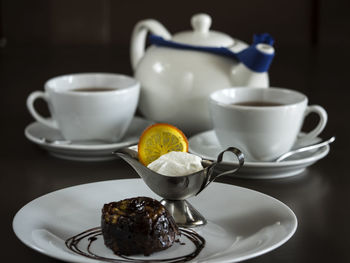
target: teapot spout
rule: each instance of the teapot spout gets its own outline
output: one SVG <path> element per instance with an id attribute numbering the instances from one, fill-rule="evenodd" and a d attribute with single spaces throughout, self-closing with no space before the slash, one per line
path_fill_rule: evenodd
<path id="1" fill-rule="evenodd" d="M 241 87 L 239 86 L 252 87 L 258 87 L 265 88 L 269 87 L 269 76 L 267 72 L 256 72 L 250 69 L 242 63 L 240 63 L 234 66 L 233 67 L 231 73 L 231 82 L 232 86 Z"/>
<path id="2" fill-rule="evenodd" d="M 240 63 L 234 66 L 232 70 L 232 80 L 234 86 L 252 86 L 267 87 L 269 86 L 268 71 L 274 57 L 275 51 L 272 45 L 274 41 L 272 37 L 268 34 L 256 34 L 252 45 L 238 53 L 237 52 L 237 57 Z"/>

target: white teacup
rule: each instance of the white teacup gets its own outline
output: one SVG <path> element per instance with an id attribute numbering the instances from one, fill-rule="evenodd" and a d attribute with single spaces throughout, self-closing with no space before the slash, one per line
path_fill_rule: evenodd
<path id="1" fill-rule="evenodd" d="M 50 79 L 44 84 L 45 92 L 39 91 L 32 92 L 27 99 L 27 106 L 29 111 L 37 121 L 49 127 L 59 129 L 66 140 L 100 140 L 112 142 L 120 140 L 127 130 L 131 122 L 137 107 L 140 90 L 140 85 L 138 81 L 128 76 L 118 74 L 106 73 L 81 73 L 61 76 Z M 34 101 L 39 98 L 44 99 L 47 103 L 52 117 L 49 119 L 43 117 L 34 109 Z"/>
<path id="2" fill-rule="evenodd" d="M 321 106 L 315 105 L 308 106 L 308 100 L 306 96 L 299 92 L 287 89 L 277 88 L 254 88 L 241 87 L 220 90 L 215 92 L 210 95 L 210 112 L 215 132 L 218 139 L 222 147 L 233 146 L 239 148 L 245 155 L 247 161 L 272 161 L 284 153 L 290 150 L 295 143 L 302 145 L 306 143 L 319 135 L 325 127 L 327 120 L 327 113 Z M 320 118 L 318 123 L 315 128 L 306 134 L 301 136 L 300 132 L 306 116 L 312 112 L 318 114 Z"/>

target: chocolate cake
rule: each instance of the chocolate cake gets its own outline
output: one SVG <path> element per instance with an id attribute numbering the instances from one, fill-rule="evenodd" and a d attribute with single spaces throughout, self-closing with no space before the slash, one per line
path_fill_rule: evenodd
<path id="1" fill-rule="evenodd" d="M 127 255 L 143 254 L 147 256 L 154 252 L 166 249 L 172 245 L 179 234 L 179 231 L 173 218 L 162 204 L 156 200 L 146 197 L 138 197 L 105 204 L 102 210 L 101 227 L 105 245 L 111 249 L 118 255 Z"/>

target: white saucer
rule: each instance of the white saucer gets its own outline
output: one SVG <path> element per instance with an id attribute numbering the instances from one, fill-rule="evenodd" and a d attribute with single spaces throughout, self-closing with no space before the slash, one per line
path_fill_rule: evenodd
<path id="1" fill-rule="evenodd" d="M 305 152 L 291 157 L 285 161 L 277 163 L 275 162 L 245 162 L 244 165 L 235 176 L 237 177 L 255 179 L 271 179 L 289 177 L 299 174 L 305 170 L 304 169 L 327 155 L 329 151 L 329 147 L 328 145 L 313 151 Z M 189 152 L 210 160 L 215 160 L 220 152 L 225 150 L 220 146 L 214 131 L 210 129 L 210 131 L 203 132 L 189 138 Z M 225 154 L 224 159 L 218 170 L 222 171 L 231 169 L 238 164 L 229 154 Z M 314 141 L 310 141 L 310 145 L 321 139 L 318 138 Z"/>
<path id="2" fill-rule="evenodd" d="M 194 230 L 206 240 L 205 247 L 193 261 L 197 262 L 237 262 L 261 255 L 277 248 L 291 238 L 297 227 L 297 218 L 291 209 L 281 202 L 267 195 L 249 189 L 221 183 L 213 183 L 197 197 L 189 199 L 190 203 L 206 217 L 209 223 Z M 103 204 L 137 196 L 147 196 L 160 200 L 145 184 L 141 179 L 129 179 L 93 183 L 76 186 L 56 191 L 33 200 L 18 211 L 13 220 L 13 229 L 18 238 L 29 247 L 39 252 L 57 259 L 69 262 L 98 262 L 72 252 L 65 246 L 65 240 L 86 230 L 100 225 L 101 211 Z M 193 249 L 189 241 L 185 245 L 175 244 L 170 248 L 164 251 L 155 253 L 148 257 L 136 257 L 142 260 L 162 259 L 190 253 Z M 95 254 L 106 257 L 119 258 L 104 246 L 102 238 L 99 238 L 93 248 Z"/>
<path id="3" fill-rule="evenodd" d="M 36 122 L 29 124 L 25 129 L 25 136 L 31 141 L 37 144 L 48 151 L 52 155 L 59 158 L 81 161 L 100 161 L 114 159 L 116 158 L 111 155 L 112 151 L 137 143 L 141 134 L 145 128 L 152 124 L 152 122 L 139 117 L 134 117 L 128 130 L 121 141 L 114 143 L 109 143 L 98 141 L 74 141 L 68 144 L 47 143 L 41 138 L 44 138 L 55 141 L 56 140 L 64 140 L 64 139 L 59 130 L 48 127 L 40 123 Z"/>

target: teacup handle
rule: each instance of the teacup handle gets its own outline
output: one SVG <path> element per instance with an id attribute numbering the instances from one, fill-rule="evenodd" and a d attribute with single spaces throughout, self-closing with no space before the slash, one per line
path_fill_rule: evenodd
<path id="1" fill-rule="evenodd" d="M 28 96 L 27 101 L 27 107 L 29 111 L 33 117 L 35 119 L 39 122 L 51 128 L 53 128 L 57 129 L 58 127 L 58 125 L 56 121 L 42 117 L 36 110 L 34 106 L 34 104 L 35 100 L 40 98 L 47 102 L 48 104 L 48 95 L 45 93 L 41 91 L 34 91 Z"/>
<path id="2" fill-rule="evenodd" d="M 312 113 L 316 113 L 319 117 L 320 118 L 318 123 L 315 128 L 306 134 L 304 135 L 299 135 L 297 139 L 296 144 L 301 145 L 299 146 L 306 145 L 311 140 L 315 138 L 322 132 L 326 125 L 328 117 L 326 110 L 322 107 L 318 105 L 311 105 L 306 108 L 306 109 L 304 113 L 304 122 L 306 117 L 307 116 Z"/>

